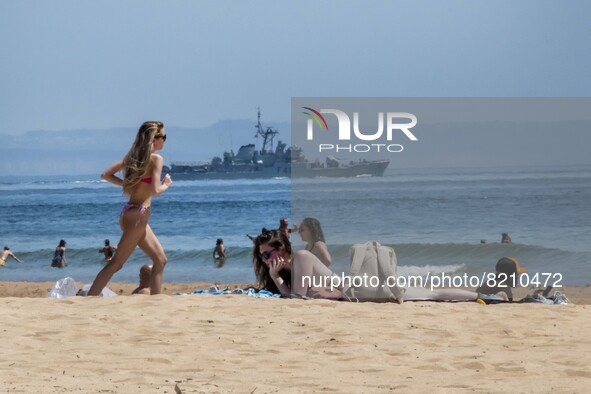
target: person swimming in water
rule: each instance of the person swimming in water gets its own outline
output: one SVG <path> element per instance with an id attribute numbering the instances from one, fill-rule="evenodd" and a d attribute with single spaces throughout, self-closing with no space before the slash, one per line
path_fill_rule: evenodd
<path id="1" fill-rule="evenodd" d="M 4 246 L 3 250 L 0 253 L 0 267 L 5 265 L 8 259 L 8 258 L 12 258 L 15 260 L 19 263 L 23 263 L 23 261 L 18 258 L 10 249 L 8 246 Z"/>
<path id="2" fill-rule="evenodd" d="M 506 233 L 502 233 L 502 236 L 501 243 L 506 244 L 512 244 L 512 241 L 508 234 L 508 233 L 504 232 Z"/>

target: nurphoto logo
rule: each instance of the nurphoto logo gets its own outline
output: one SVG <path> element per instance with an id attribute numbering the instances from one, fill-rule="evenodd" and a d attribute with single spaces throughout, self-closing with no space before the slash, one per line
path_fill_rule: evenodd
<path id="1" fill-rule="evenodd" d="M 387 112 L 384 117 L 384 112 L 377 112 L 378 122 L 377 131 L 373 132 L 367 132 L 360 130 L 359 123 L 359 112 L 353 112 L 353 127 L 351 127 L 351 119 L 344 111 L 336 109 L 324 109 L 316 110 L 310 107 L 301 107 L 306 110 L 302 113 L 309 116 L 307 123 L 307 140 L 311 141 L 314 140 L 314 124 L 323 132 L 329 132 L 329 126 L 323 114 L 331 114 L 335 116 L 338 122 L 338 141 L 352 141 L 352 129 L 355 139 L 362 141 L 376 141 L 372 143 L 348 144 L 339 144 L 319 143 L 319 152 L 328 151 L 338 152 L 343 151 L 362 153 L 387 151 L 393 153 L 398 153 L 403 151 L 403 145 L 392 143 L 396 131 L 400 131 L 411 141 L 418 141 L 418 138 L 409 130 L 417 125 L 417 117 L 413 114 L 405 112 Z M 384 130 L 385 128 L 385 143 L 376 143 L 378 141 L 383 140 Z"/>

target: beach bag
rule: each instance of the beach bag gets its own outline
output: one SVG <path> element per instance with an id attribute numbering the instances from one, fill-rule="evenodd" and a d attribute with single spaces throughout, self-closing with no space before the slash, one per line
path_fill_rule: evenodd
<path id="1" fill-rule="evenodd" d="M 48 293 L 47 298 L 64 298 L 76 295 L 78 290 L 75 281 L 71 277 L 67 277 L 57 281 L 54 286 L 52 290 Z"/>
<path id="2" fill-rule="evenodd" d="M 343 293 L 353 301 L 395 302 L 402 303 L 403 301 L 404 289 L 396 286 L 395 279 L 397 261 L 395 252 L 393 248 L 381 245 L 378 241 L 371 241 L 361 244 L 356 244 L 351 247 L 349 251 L 351 265 L 349 274 L 350 282 L 345 284 Z"/>

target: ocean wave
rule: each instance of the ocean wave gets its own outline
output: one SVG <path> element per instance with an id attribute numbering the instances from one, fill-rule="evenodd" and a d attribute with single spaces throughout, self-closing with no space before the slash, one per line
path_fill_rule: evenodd
<path id="1" fill-rule="evenodd" d="M 591 282 L 591 276 L 586 268 L 591 260 L 591 252 L 576 252 L 533 245 L 513 244 L 456 244 L 452 243 L 434 244 L 407 243 L 386 245 L 394 248 L 397 258 L 397 262 L 400 271 L 424 275 L 428 272 L 435 273 L 471 273 L 494 272 L 495 263 L 501 258 L 506 256 L 515 257 L 533 273 L 537 272 L 560 273 L 569 278 L 571 282 L 579 280 L 586 282 Z M 336 263 L 334 269 L 346 272 L 348 268 L 348 258 L 350 245 L 333 245 L 328 247 Z"/>
<path id="2" fill-rule="evenodd" d="M 588 262 L 591 256 L 590 252 L 575 252 L 532 245 L 510 244 L 429 244 L 409 243 L 405 244 L 384 245 L 393 247 L 397 256 L 398 265 L 422 267 L 465 267 L 480 262 L 485 262 L 493 266 L 501 257 L 512 256 L 529 263 L 536 264 L 540 261 L 549 261 L 557 264 L 564 261 L 579 262 Z M 188 261 L 186 262 L 210 260 L 214 246 L 206 248 L 194 249 L 167 249 L 166 252 L 169 260 Z M 67 253 L 68 258 L 78 261 L 82 264 L 95 264 L 102 259 L 97 248 L 82 248 L 78 249 L 68 248 Z M 18 253 L 24 259 L 31 261 L 50 261 L 54 249 L 41 249 Z M 251 260 L 252 248 L 248 246 L 228 246 L 229 257 L 238 260 Z M 348 262 L 350 245 L 329 245 L 329 249 L 334 261 Z M 293 245 L 297 250 L 302 245 Z"/>
<path id="3" fill-rule="evenodd" d="M 66 252 L 67 260 L 77 265 L 88 266 L 95 266 L 103 263 L 103 257 L 98 248 L 84 248 L 80 249 L 68 248 Z M 180 261 L 189 263 L 193 262 L 197 263 L 212 260 L 213 247 L 206 249 L 172 250 L 166 250 L 166 254 L 169 261 Z M 46 263 L 49 265 L 55 249 L 45 249 L 22 252 L 15 251 L 19 258 L 30 263 Z M 229 257 L 235 260 L 249 260 L 252 253 L 252 248 L 248 247 L 235 247 L 229 249 Z M 149 263 L 149 259 L 140 249 L 136 249 L 130 259 L 134 261 L 145 260 Z"/>
<path id="4" fill-rule="evenodd" d="M 46 178 L 37 177 L 33 178 L 13 177 L 4 178 L 0 179 L 0 191 L 35 190 L 74 189 L 82 189 L 86 188 L 90 189 L 100 187 L 113 187 L 107 181 L 99 179 L 99 175 L 93 175 L 91 176 L 85 176 L 58 178 L 54 178 L 50 177 Z M 274 185 L 289 185 L 291 181 L 289 177 L 278 177 L 267 179 L 260 179 L 212 180 L 184 180 L 174 181 L 175 188 L 195 187 L 200 188 L 209 189 L 213 187 L 220 187 L 222 188 L 230 186 L 234 188 L 247 187 L 256 187 Z"/>
<path id="5" fill-rule="evenodd" d="M 530 274 L 541 273 L 558 273 L 562 275 L 564 284 L 572 284 L 585 285 L 591 283 L 591 277 L 588 273 L 588 265 L 591 260 L 591 252 L 570 252 L 558 249 L 516 244 L 509 245 L 493 244 L 478 245 L 464 244 L 410 244 L 385 245 L 394 247 L 397 257 L 398 275 L 436 275 L 441 273 L 452 274 L 480 274 L 484 272 L 494 272 L 495 263 L 503 256 L 514 256 L 528 269 Z M 253 280 L 252 257 L 252 247 L 229 247 L 227 264 L 221 269 L 216 269 L 212 254 L 213 248 L 201 249 L 166 250 L 169 263 L 166 270 L 167 280 L 186 282 L 201 280 L 214 280 L 243 282 Z M 3 280 L 51 280 L 61 273 L 49 268 L 53 250 L 47 248 L 20 253 L 14 250 L 25 263 L 19 264 L 10 262 L 0 270 Z M 67 255 L 69 275 L 75 275 L 86 280 L 91 280 L 102 267 L 104 263 L 102 254 L 98 253 L 98 248 L 86 248 L 78 249 L 68 248 Z M 349 273 L 349 249 L 351 245 L 330 245 L 329 250 L 333 258 L 333 264 L 329 267 L 336 273 Z M 150 262 L 149 258 L 138 248 L 127 261 L 125 270 L 119 276 L 120 280 L 134 282 L 137 277 L 137 269 L 142 265 Z"/>

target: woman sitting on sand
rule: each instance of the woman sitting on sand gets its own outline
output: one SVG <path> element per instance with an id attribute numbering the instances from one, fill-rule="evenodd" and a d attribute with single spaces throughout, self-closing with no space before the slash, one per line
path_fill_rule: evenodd
<path id="1" fill-rule="evenodd" d="M 151 295 L 150 288 L 152 265 L 144 264 L 139 271 L 139 287 L 133 290 L 132 294 Z"/>
<path id="2" fill-rule="evenodd" d="M 306 249 L 319 259 L 327 267 L 332 263 L 332 259 L 325 242 L 323 231 L 319 221 L 314 218 L 304 218 L 297 230 L 303 242 L 307 242 Z"/>
<path id="3" fill-rule="evenodd" d="M 283 231 L 274 230 L 265 232 L 254 239 L 253 259 L 258 286 L 263 289 L 288 297 L 292 295 L 301 296 L 311 296 L 317 289 L 309 287 L 310 283 L 319 283 L 323 279 L 333 276 L 340 277 L 327 268 L 317 257 L 307 250 L 300 250 L 292 253 L 291 243 Z M 480 298 L 496 301 L 508 301 L 504 292 L 494 296 L 487 296 L 475 292 L 459 289 L 451 289 L 431 290 L 421 287 L 406 287 L 403 300 L 412 301 L 474 301 Z M 312 280 L 303 280 L 310 277 Z M 330 283 L 330 278 L 326 282 Z"/>

